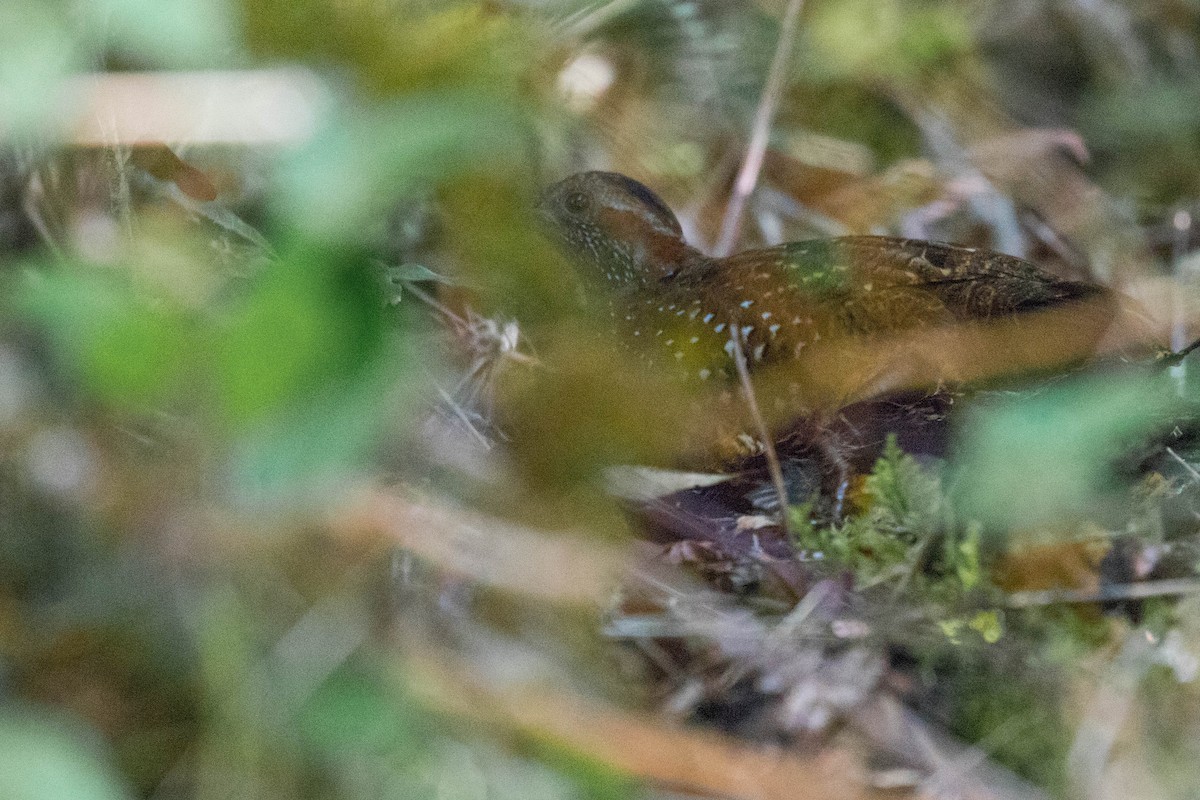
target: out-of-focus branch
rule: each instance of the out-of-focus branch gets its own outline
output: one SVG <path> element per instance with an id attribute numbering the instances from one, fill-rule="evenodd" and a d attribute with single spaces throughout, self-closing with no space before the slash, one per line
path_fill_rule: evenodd
<path id="1" fill-rule="evenodd" d="M 877 792 L 869 787 L 863 765 L 847 750 L 831 746 L 808 758 L 777 749 L 751 745 L 713 732 L 686 729 L 650 715 L 627 711 L 547 687 L 498 687 L 472 674 L 465 663 L 428 653 L 408 664 L 415 688 L 432 705 L 456 716 L 490 723 L 498 732 L 552 742 L 641 781 L 698 795 L 741 800 L 864 800 L 879 797 L 901 800 L 915 795 L 902 791 Z"/>
<path id="2" fill-rule="evenodd" d="M 108 73 L 78 76 L 68 83 L 66 95 L 70 100 L 68 140 L 75 145 L 90 146 L 134 145 L 143 142 L 183 142 L 196 145 L 284 145 L 306 140 L 314 131 L 321 108 L 327 100 L 325 87 L 315 74 L 301 68 L 239 71 L 131 73 Z"/>
<path id="3" fill-rule="evenodd" d="M 779 38 L 766 83 L 757 108 L 746 153 L 734 183 L 733 192 L 723 218 L 720 236 L 713 255 L 724 257 L 732 252 L 740 235 L 741 223 L 747 201 L 758 181 L 769 139 L 770 129 L 784 86 L 803 3 L 803 0 L 790 0 L 781 23 Z"/>
<path id="4" fill-rule="evenodd" d="M 607 602 L 628 564 L 622 550 L 590 540 L 581 532 L 546 533 L 488 516 L 408 499 L 382 488 L 364 493 L 336 514 L 331 523 L 337 533 L 351 539 L 377 537 L 395 543 L 444 570 L 496 588 L 564 604 L 600 606 Z"/>

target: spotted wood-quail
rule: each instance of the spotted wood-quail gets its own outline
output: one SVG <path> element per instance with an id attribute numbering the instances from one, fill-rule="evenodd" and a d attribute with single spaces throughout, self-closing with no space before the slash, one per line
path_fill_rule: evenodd
<path id="1" fill-rule="evenodd" d="M 1064 359 L 1076 358 L 1098 340 L 1111 320 L 1116 294 L 1096 284 L 1061 279 L 1022 259 L 988 251 L 940 243 L 881 236 L 861 236 L 794 242 L 718 258 L 709 257 L 685 243 L 677 217 L 648 187 L 618 173 L 593 171 L 576 174 L 547 189 L 537 210 L 609 311 L 624 340 L 649 360 L 675 366 L 690 378 L 702 381 L 727 380 L 736 376 L 732 356 L 739 343 L 751 372 L 806 362 L 824 344 L 869 336 L 879 340 L 962 324 L 1006 320 L 1075 303 L 1088 306 L 1069 323 L 1076 340 Z M 830 360 L 819 362 L 828 371 Z"/>

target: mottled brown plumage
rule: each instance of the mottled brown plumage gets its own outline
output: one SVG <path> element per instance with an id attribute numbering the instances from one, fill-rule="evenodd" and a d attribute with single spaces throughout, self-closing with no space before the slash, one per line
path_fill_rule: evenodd
<path id="1" fill-rule="evenodd" d="M 731 331 L 738 331 L 751 370 L 803 360 L 817 343 L 850 337 L 900 334 L 959 323 L 995 320 L 1083 300 L 1109 302 L 1112 293 L 1096 285 L 1059 279 L 1027 261 L 1006 255 L 947 244 L 880 236 L 862 236 L 804 241 L 747 251 L 722 259 L 709 258 L 685 243 L 677 217 L 647 187 L 621 174 L 587 171 L 570 177 L 547 190 L 539 206 L 540 214 L 606 302 L 625 340 L 653 361 L 678 365 L 687 375 L 704 381 L 734 377 Z"/>

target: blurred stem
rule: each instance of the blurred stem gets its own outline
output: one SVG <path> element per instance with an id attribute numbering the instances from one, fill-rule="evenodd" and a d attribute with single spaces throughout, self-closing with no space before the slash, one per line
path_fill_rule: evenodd
<path id="1" fill-rule="evenodd" d="M 738 327 L 734 324 L 731 328 L 731 338 L 735 363 L 748 407 L 757 429 L 757 433 L 762 441 L 771 480 L 778 497 L 780 512 L 780 522 L 785 534 L 790 536 L 791 529 L 789 509 L 790 505 L 781 466 L 772 438 L 760 409 L 750 377 Z"/>
<path id="2" fill-rule="evenodd" d="M 254 673 L 251 623 L 234 586 L 215 586 L 197 600 L 198 628 L 197 635 L 201 659 L 202 677 L 207 704 L 204 736 L 201 741 L 196 796 L 199 800 L 225 800 L 269 798 L 277 795 L 266 785 L 264 728 L 270 727 L 272 722 L 264 718 L 264 684 Z"/>
<path id="3" fill-rule="evenodd" d="M 734 183 L 733 192 L 723 218 L 721 233 L 713 254 L 718 257 L 729 256 L 740 238 L 741 224 L 746 204 L 759 179 L 769 139 L 770 128 L 782 94 L 804 0 L 790 0 L 782 20 L 778 44 L 768 73 L 768 77 L 756 111 L 750 138 L 744 159 Z"/>
<path id="4" fill-rule="evenodd" d="M 1171 330 L 1170 347 L 1175 354 L 1190 352 L 1196 343 L 1187 346 L 1187 316 L 1181 301 L 1181 284 L 1184 279 L 1182 267 L 1187 250 L 1187 244 L 1193 221 L 1192 215 L 1186 209 L 1178 209 L 1173 216 L 1172 225 L 1174 234 L 1173 241 L 1171 270 L 1174 281 L 1174 288 L 1171 294 Z M 1182 396 L 1186 390 L 1186 363 L 1181 356 L 1177 362 L 1171 365 L 1169 370 L 1178 392 Z"/>

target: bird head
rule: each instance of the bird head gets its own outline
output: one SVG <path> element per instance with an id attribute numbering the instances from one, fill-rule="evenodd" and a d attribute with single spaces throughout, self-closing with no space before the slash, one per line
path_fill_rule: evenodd
<path id="1" fill-rule="evenodd" d="M 538 215 L 551 236 L 591 278 L 598 278 L 615 287 L 640 286 L 672 276 L 689 258 L 699 255 L 685 244 L 679 222 L 669 207 L 646 186 L 628 177 L 612 172 L 593 171 L 575 174 L 548 188 L 537 205 Z"/>

